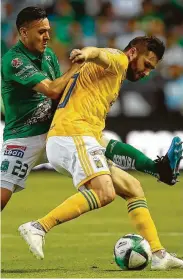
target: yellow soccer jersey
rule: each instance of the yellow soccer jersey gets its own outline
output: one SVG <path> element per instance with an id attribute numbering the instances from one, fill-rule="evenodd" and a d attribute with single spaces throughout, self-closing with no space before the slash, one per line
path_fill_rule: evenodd
<path id="1" fill-rule="evenodd" d="M 99 140 L 100 140 L 102 131 L 104 129 L 106 116 L 110 109 L 110 107 L 114 102 L 118 96 L 120 87 L 122 82 L 125 78 L 128 65 L 128 57 L 122 52 L 115 49 L 101 49 L 107 53 L 110 63 L 109 67 L 105 69 L 92 62 L 85 63 L 78 73 L 75 74 L 68 84 L 63 94 L 54 116 L 48 135 L 48 137 L 55 136 L 73 136 L 77 135 L 88 136 L 92 136 Z"/>

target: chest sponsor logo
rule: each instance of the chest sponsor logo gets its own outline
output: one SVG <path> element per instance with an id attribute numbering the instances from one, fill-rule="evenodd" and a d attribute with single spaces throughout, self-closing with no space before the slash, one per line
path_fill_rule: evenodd
<path id="1" fill-rule="evenodd" d="M 12 60 L 11 63 L 12 67 L 18 68 L 19 67 L 22 65 L 23 65 L 22 59 L 21 61 L 19 58 L 16 58 Z"/>
<path id="2" fill-rule="evenodd" d="M 26 66 L 21 70 L 17 73 L 16 72 L 15 76 L 20 76 L 26 72 L 26 71 L 34 68 L 34 66 L 32 65 L 28 65 Z M 37 71 L 37 70 L 36 69 L 36 71 Z"/>
<path id="3" fill-rule="evenodd" d="M 27 147 L 26 146 L 12 145 L 7 145 L 5 151 L 4 150 L 4 155 L 17 157 L 22 158 L 23 158 L 24 154 L 25 151 Z"/>
<path id="4" fill-rule="evenodd" d="M 52 117 L 53 112 L 52 111 L 52 100 L 47 98 L 43 100 L 43 101 L 39 103 L 35 109 L 35 110 L 32 114 L 24 123 L 24 125 L 32 125 L 43 122 L 49 121 Z M 40 92 L 41 96 L 43 95 Z M 37 94 L 39 94 L 38 92 Z"/>

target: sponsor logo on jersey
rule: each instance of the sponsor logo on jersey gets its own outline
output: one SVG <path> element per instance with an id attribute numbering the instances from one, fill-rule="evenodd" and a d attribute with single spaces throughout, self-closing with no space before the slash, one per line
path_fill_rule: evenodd
<path id="1" fill-rule="evenodd" d="M 25 151 L 27 147 L 23 146 L 15 145 L 7 145 L 5 151 L 4 150 L 4 155 L 17 157 L 22 158 L 23 158 L 24 154 Z"/>
<path id="2" fill-rule="evenodd" d="M 26 66 L 14 75 L 16 76 L 20 76 L 25 73 L 25 71 L 29 70 L 30 69 L 34 68 L 34 66 L 32 65 L 28 65 Z M 36 71 L 37 71 L 37 70 L 36 69 Z"/>
<path id="3" fill-rule="evenodd" d="M 33 125 L 39 123 L 45 122 L 51 119 L 52 117 L 52 103 L 50 99 L 42 97 L 44 98 L 37 106 L 32 114 L 24 123 L 24 125 Z"/>
<path id="4" fill-rule="evenodd" d="M 35 69 L 32 70 L 26 74 L 25 74 L 19 78 L 21 79 L 22 80 L 23 80 L 27 78 L 31 77 L 37 73 L 38 71 Z"/>
<path id="5" fill-rule="evenodd" d="M 23 62 L 18 58 L 16 58 L 11 61 L 11 65 L 16 68 L 21 67 L 19 66 L 23 65 Z"/>

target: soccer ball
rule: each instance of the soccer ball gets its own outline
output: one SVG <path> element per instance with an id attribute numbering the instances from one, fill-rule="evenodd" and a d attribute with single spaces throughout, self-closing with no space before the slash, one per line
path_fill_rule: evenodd
<path id="1" fill-rule="evenodd" d="M 114 257 L 117 264 L 122 270 L 139 270 L 143 269 L 147 266 L 150 261 L 152 256 L 151 249 L 149 244 L 142 236 L 134 234 L 127 234 L 118 240 L 114 248 Z"/>

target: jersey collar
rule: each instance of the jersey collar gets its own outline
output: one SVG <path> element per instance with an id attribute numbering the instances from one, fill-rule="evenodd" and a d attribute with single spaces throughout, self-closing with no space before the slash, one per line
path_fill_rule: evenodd
<path id="1" fill-rule="evenodd" d="M 29 51 L 23 43 L 19 40 L 18 44 L 17 42 L 18 47 L 22 50 L 20 51 L 23 51 L 26 55 L 27 56 L 32 60 L 42 59 L 43 55 L 44 54 L 37 54 L 37 55 Z"/>

